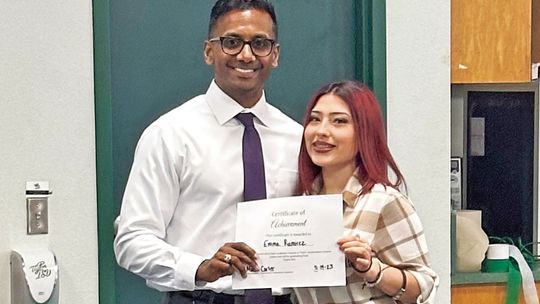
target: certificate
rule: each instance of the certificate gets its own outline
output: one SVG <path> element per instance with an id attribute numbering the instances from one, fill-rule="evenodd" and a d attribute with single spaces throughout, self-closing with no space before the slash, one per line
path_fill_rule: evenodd
<path id="1" fill-rule="evenodd" d="M 320 286 L 345 286 L 345 257 L 336 242 L 343 234 L 343 201 L 341 195 L 315 195 L 277 198 L 239 203 L 237 207 L 236 241 L 244 242 L 257 252 L 259 271 L 255 272 L 249 271 L 245 280 L 237 271 L 233 275 L 233 289 L 270 288 Z"/>

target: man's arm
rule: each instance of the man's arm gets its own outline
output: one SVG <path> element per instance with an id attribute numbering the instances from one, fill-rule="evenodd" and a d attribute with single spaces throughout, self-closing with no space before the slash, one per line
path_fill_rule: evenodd
<path id="1" fill-rule="evenodd" d="M 180 149 L 184 146 L 176 142 L 179 137 L 173 135 L 170 130 L 152 124 L 142 135 L 137 146 L 133 164 L 125 191 L 114 247 L 117 260 L 120 266 L 144 278 L 160 290 L 193 290 L 195 286 L 205 282 L 212 282 L 223 276 L 231 275 L 235 270 L 245 277 L 247 267 L 253 270 L 258 270 L 255 258 L 255 251 L 244 243 L 226 243 L 210 259 L 188 252 L 182 251 L 177 247 L 164 241 L 167 228 L 176 209 L 181 191 L 181 169 L 184 164 L 184 152 Z M 226 262 L 225 255 L 230 255 L 230 261 Z"/>
<path id="2" fill-rule="evenodd" d="M 204 257 L 188 252 L 183 252 L 178 248 L 164 241 L 167 227 L 177 206 L 178 198 L 181 188 L 179 175 L 183 164 L 184 151 L 179 151 L 180 145 L 175 143 L 177 137 L 170 131 L 156 123 L 145 130 L 138 143 L 135 153 L 134 161 L 126 187 L 123 199 L 118 230 L 114 245 L 115 253 L 119 265 L 149 281 L 160 289 L 167 290 L 174 289 L 193 290 L 195 286 L 195 274 L 199 265 L 204 261 Z"/>

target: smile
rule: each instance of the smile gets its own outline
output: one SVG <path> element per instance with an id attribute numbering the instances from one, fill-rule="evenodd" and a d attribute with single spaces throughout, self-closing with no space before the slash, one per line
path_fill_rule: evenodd
<path id="1" fill-rule="evenodd" d="M 238 72 L 239 72 L 243 74 L 246 74 L 255 72 L 255 69 L 247 69 L 237 68 L 233 68 Z"/>
<path id="2" fill-rule="evenodd" d="M 329 143 L 320 141 L 315 141 L 312 145 L 314 152 L 321 153 L 325 153 L 331 151 L 336 146 Z"/>

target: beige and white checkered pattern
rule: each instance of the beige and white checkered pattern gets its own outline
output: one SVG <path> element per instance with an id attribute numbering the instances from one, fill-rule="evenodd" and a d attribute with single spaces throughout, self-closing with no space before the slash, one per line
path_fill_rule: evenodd
<path id="1" fill-rule="evenodd" d="M 416 303 L 433 303 L 439 278 L 429 265 L 428 250 L 423 228 L 420 220 L 410 200 L 394 188 L 377 184 L 368 194 L 358 195 L 362 188 L 357 178 L 353 176 L 349 180 L 343 192 L 344 202 L 344 235 L 356 235 L 369 242 L 377 257 L 386 264 L 404 269 L 410 272 L 417 280 L 421 289 L 421 294 Z M 347 269 L 347 285 L 342 287 L 295 288 L 300 304 L 331 304 L 360 303 L 373 304 L 396 303 L 391 297 L 383 293 L 376 287 L 363 287 L 363 280 L 348 264 Z M 319 192 L 321 181 L 319 177 L 315 183 L 315 194 Z"/>

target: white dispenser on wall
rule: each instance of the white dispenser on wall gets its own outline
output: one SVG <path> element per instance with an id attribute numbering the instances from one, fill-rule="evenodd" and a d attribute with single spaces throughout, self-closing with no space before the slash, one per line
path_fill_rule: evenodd
<path id="1" fill-rule="evenodd" d="M 46 249 L 39 250 L 30 250 L 26 251 L 16 250 L 12 251 L 10 259 L 11 271 L 11 304 L 59 304 L 59 284 L 58 267 L 54 253 Z"/>

